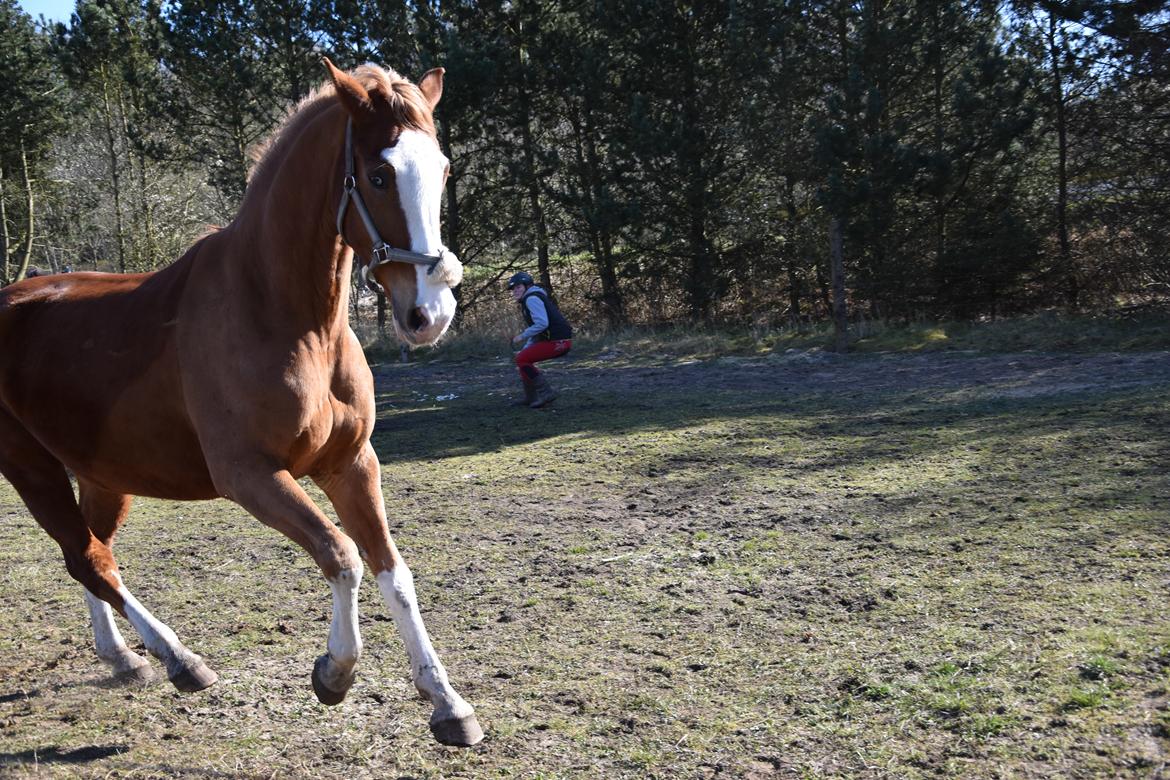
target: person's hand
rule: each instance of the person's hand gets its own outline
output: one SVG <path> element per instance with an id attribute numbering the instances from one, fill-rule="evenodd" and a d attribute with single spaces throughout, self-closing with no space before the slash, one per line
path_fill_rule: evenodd
<path id="1" fill-rule="evenodd" d="M 523 339 L 523 335 L 517 335 L 512 338 L 512 342 L 513 344 L 517 344 L 521 343 Z"/>

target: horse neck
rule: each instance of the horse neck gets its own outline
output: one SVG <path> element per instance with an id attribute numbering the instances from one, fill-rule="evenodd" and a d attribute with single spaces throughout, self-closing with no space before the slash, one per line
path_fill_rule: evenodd
<path id="1" fill-rule="evenodd" d="M 334 220 L 342 186 L 342 147 L 344 143 L 344 120 L 339 117 L 340 111 L 325 111 L 308 121 L 293 137 L 284 140 L 270 152 L 279 155 L 261 170 L 248 191 L 234 225 L 251 255 L 240 264 L 252 279 L 260 307 L 268 303 L 276 315 L 300 332 L 307 330 L 340 334 L 348 327 L 348 295 L 353 255 L 338 238 Z"/>

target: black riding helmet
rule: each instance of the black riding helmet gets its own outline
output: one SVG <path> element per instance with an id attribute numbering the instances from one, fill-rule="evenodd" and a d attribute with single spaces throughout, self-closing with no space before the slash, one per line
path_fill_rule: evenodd
<path id="1" fill-rule="evenodd" d="M 525 272 L 516 272 L 509 280 L 507 286 L 509 290 L 518 285 L 523 285 L 527 287 L 534 285 L 534 281 L 532 276 Z"/>

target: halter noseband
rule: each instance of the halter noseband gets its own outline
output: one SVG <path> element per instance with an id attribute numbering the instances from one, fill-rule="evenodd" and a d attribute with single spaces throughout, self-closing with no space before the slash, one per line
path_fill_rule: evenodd
<path id="1" fill-rule="evenodd" d="M 345 147 L 345 176 L 343 180 L 343 191 L 337 215 L 337 233 L 345 241 L 343 225 L 348 205 L 352 201 L 365 226 L 373 247 L 370 261 L 362 266 L 361 273 L 363 282 L 368 286 L 381 289 L 372 276 L 372 271 L 379 266 L 391 262 L 403 262 L 427 267 L 429 276 L 448 252 L 444 247 L 435 256 L 392 247 L 382 239 L 372 219 L 356 184 L 352 135 L 352 119 L 347 120 Z"/>

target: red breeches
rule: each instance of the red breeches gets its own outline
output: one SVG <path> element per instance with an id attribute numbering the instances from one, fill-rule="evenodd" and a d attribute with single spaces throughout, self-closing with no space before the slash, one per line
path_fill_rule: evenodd
<path id="1" fill-rule="evenodd" d="M 520 351 L 515 357 L 515 361 L 523 381 L 532 382 L 540 373 L 534 364 L 538 362 L 559 357 L 569 352 L 571 345 L 571 340 L 561 340 L 537 342 Z"/>

